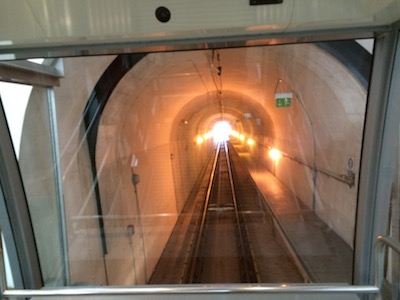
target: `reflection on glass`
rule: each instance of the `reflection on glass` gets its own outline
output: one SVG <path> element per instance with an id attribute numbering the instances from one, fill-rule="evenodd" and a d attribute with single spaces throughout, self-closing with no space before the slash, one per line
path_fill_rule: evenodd
<path id="1" fill-rule="evenodd" d="M 5 277 L 7 287 L 12 288 L 14 288 L 15 287 L 12 273 L 11 269 L 10 262 L 8 255 L 7 248 L 4 238 L 4 236 L 5 235 L 1 234 L 1 244 L 0 244 L 3 250 L 2 255 L 3 260 L 4 258 L 4 268 L 5 274 L 4 274 L 6 278 Z"/>
<path id="2" fill-rule="evenodd" d="M 72 285 L 133 285 L 151 283 L 302 282 L 352 282 L 352 273 L 359 163 L 367 95 L 369 73 L 359 78 L 346 65 L 352 62 L 351 56 L 346 63 L 335 56 L 335 47 L 346 47 L 347 43 L 260 47 L 136 55 L 64 58 L 65 76 L 54 90 L 56 104 L 67 232 L 69 279 Z M 58 225 L 53 213 L 56 209 L 54 173 L 52 169 L 48 114 L 44 103 L 45 91 L 35 88 L 28 105 L 23 129 L 20 165 L 26 188 L 40 252 L 52 269 L 42 265 L 44 274 L 59 285 L 62 275 L 61 251 L 57 245 Z M 227 146 L 217 146 L 209 136 L 217 124 L 224 124 L 219 140 L 229 140 Z M 279 106 L 275 96 L 280 90 L 290 94 L 292 98 Z M 356 54 L 364 57 L 363 64 L 372 58 L 360 45 Z M 279 159 L 270 158 L 269 149 L 279 149 Z M 40 248 L 46 242 L 53 246 Z"/>
<path id="3" fill-rule="evenodd" d="M 5 82 L 0 82 L 0 93 L 3 105 L 6 115 L 9 126 L 10 132 L 12 138 L 13 144 L 17 158 L 19 157 L 19 152 L 21 140 L 21 135 L 26 108 L 28 104 L 29 98 L 32 90 L 32 86 Z"/>
<path id="4" fill-rule="evenodd" d="M 396 170 L 394 178 L 393 178 L 391 194 L 391 201 L 389 215 L 389 226 L 387 234 L 389 236 L 395 241 L 400 242 L 400 193 L 399 195 L 400 187 L 399 175 L 400 167 L 400 139 L 397 143 L 397 153 L 395 169 Z M 398 254 L 389 248 L 388 253 L 388 257 L 385 263 L 386 263 L 385 270 L 386 270 L 385 277 L 385 285 L 386 290 L 391 292 L 392 299 L 399 299 L 400 295 L 400 259 Z"/>
<path id="5" fill-rule="evenodd" d="M 0 90 L 2 102 L 4 106 L 8 123 L 13 140 L 15 150 L 19 155 L 19 165 L 38 249 L 43 280 L 47 286 L 60 285 L 64 284 L 63 259 L 61 248 L 60 226 L 55 179 L 53 153 L 49 111 L 47 93 L 47 89 L 25 85 L 6 83 L 1 83 Z"/>
<path id="6" fill-rule="evenodd" d="M 34 59 L 28 59 L 28 61 L 29 61 L 36 64 L 41 64 L 45 61 L 44 60 L 43 58 L 36 58 Z"/>

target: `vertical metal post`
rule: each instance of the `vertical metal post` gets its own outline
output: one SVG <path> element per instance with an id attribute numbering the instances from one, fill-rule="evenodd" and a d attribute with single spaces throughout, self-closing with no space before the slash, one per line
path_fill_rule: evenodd
<path id="1" fill-rule="evenodd" d="M 39 288 L 43 286 L 39 260 L 31 221 L 25 193 L 20 173 L 18 163 L 14 151 L 3 106 L 0 102 L 0 184 L 2 191 L 2 199 L 4 196 L 4 201 L 0 201 L 1 216 L 6 215 L 10 228 L 10 233 L 15 243 L 16 258 L 19 262 L 19 269 L 21 273 L 24 287 L 27 288 Z"/>
<path id="2" fill-rule="evenodd" d="M 5 203 L 1 186 L 0 187 L 0 228 L 4 241 L 7 241 L 7 255 L 10 262 L 11 262 L 10 267 L 12 275 L 13 287 L 21 288 L 24 286 L 23 283 L 22 275 L 17 252 L 15 241 L 12 231 L 10 222 L 9 217 Z M 2 245 L 3 253 L 3 257 L 4 259 L 5 248 L 5 244 Z M 2 287 L 5 288 L 5 286 Z"/>
<path id="3" fill-rule="evenodd" d="M 58 135 L 57 118 L 55 100 L 54 92 L 52 88 L 47 88 L 47 94 L 49 114 L 50 133 L 52 146 L 53 160 L 54 172 L 56 188 L 56 195 L 58 214 L 58 218 L 60 239 L 62 254 L 63 265 L 64 275 L 64 284 L 68 286 L 70 285 L 69 257 L 66 218 L 64 199 L 63 191 L 60 154 L 59 147 Z"/>
<path id="4" fill-rule="evenodd" d="M 0 227 L 0 297 L 7 288 L 6 277 L 4 261 L 4 247 L 2 241 L 2 231 Z"/>
<path id="5" fill-rule="evenodd" d="M 374 274 L 373 253 L 375 237 L 379 235 L 385 235 L 388 227 L 390 197 L 392 181 L 395 168 L 393 164 L 395 160 L 397 144 L 392 142 L 398 140 L 398 131 L 400 119 L 398 97 L 400 86 L 400 55 L 395 51 L 398 47 L 398 31 L 394 30 L 390 32 L 384 33 L 376 38 L 373 68 L 367 106 L 367 110 L 360 173 L 355 245 L 354 284 L 367 284 L 373 282 Z"/>

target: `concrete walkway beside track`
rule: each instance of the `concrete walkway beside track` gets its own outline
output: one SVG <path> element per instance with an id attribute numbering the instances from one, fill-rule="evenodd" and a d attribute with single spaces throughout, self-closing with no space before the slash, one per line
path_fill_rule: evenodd
<path id="1" fill-rule="evenodd" d="M 351 284 L 352 280 L 353 266 L 353 252 L 349 245 L 345 243 L 342 239 L 309 208 L 305 205 L 283 184 L 271 173 L 259 164 L 254 163 L 250 156 L 243 152 L 240 147 L 235 146 L 235 149 L 246 166 L 251 176 L 271 210 L 274 216 L 294 255 L 296 260 L 300 263 L 307 274 L 311 282 L 320 283 L 346 283 Z"/>

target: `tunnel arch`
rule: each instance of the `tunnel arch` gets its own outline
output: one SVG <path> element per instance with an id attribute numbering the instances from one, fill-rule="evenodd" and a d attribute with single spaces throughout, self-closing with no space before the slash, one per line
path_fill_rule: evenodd
<path id="1" fill-rule="evenodd" d="M 232 91 L 225 91 L 221 94 L 216 93 L 200 95 L 192 99 L 180 109 L 177 113 L 172 125 L 170 135 L 171 153 L 179 163 L 173 163 L 173 167 L 174 181 L 179 212 L 181 210 L 204 166 L 215 145 L 212 139 L 205 140 L 204 145 L 198 145 L 195 137 L 202 136 L 211 131 L 214 125 L 219 121 L 226 120 L 232 125 L 232 129 L 237 131 L 247 137 L 255 140 L 259 145 L 263 145 L 266 139 L 270 141 L 274 140 L 274 126 L 270 116 L 266 110 L 257 101 L 240 93 Z M 204 148 L 209 148 L 205 152 Z"/>
<path id="2" fill-rule="evenodd" d="M 268 162 L 265 148 L 276 147 L 286 154 L 277 167 L 276 176 L 308 206 L 313 208 L 352 248 L 354 231 L 347 230 L 355 225 L 356 190 L 331 181 L 332 176 L 326 174 L 343 173 L 344 160 L 350 153 L 357 162 L 362 133 L 362 123 L 366 92 L 358 80 L 348 69 L 329 54 L 314 45 L 301 44 L 284 46 L 224 49 L 219 50 L 222 82 L 222 87 L 215 84 L 216 70 L 211 67 L 212 51 L 197 51 L 151 54 L 142 59 L 122 77 L 108 99 L 99 123 L 96 148 L 96 163 L 102 206 L 106 207 L 104 213 L 139 214 L 152 216 L 141 220 L 146 256 L 143 268 L 153 269 L 175 223 L 177 215 L 184 205 L 185 197 L 176 195 L 177 186 L 176 173 L 173 165 L 177 158 L 173 145 L 172 133 L 187 121 L 186 116 L 178 115 L 185 106 L 197 97 L 210 101 L 214 110 L 210 118 L 202 118 L 204 127 L 216 120 L 221 108 L 217 100 L 231 95 L 236 104 L 231 106 L 224 105 L 227 114 L 234 116 L 244 113 L 243 103 L 253 103 L 251 111 L 264 111 L 272 132 L 270 136 L 263 134 L 256 147 L 249 149 L 257 160 Z M 274 96 L 279 80 L 283 82 L 279 89 L 294 91 L 293 106 L 289 109 L 277 109 Z M 332 124 L 332 116 L 321 108 L 328 104 L 329 109 L 343 116 L 343 122 Z M 250 126 L 250 119 L 245 119 L 241 128 L 256 133 L 257 126 Z M 141 177 L 136 192 L 130 181 L 133 172 Z M 340 137 L 343 132 L 353 136 L 354 143 L 348 143 Z M 162 232 L 156 236 L 152 235 L 150 227 L 156 223 Z M 332 173 L 323 172 L 318 176 L 314 176 L 317 165 L 323 171 L 333 169 Z M 137 159 L 139 165 L 131 169 L 130 163 L 133 156 Z M 117 248 L 117 242 L 109 241 L 111 254 Z M 330 195 L 329 190 L 337 186 L 338 195 Z M 327 159 L 320 152 L 324 151 L 334 159 Z M 344 195 L 341 203 L 331 204 Z M 348 98 L 340 97 L 345 91 Z M 194 147 L 194 137 L 189 139 Z M 189 183 L 185 194 L 191 190 Z M 332 85 L 341 88 L 332 90 Z M 330 178 L 327 186 L 325 177 Z M 341 78 L 334 76 L 337 71 Z M 340 217 L 332 219 L 333 214 Z M 316 154 L 317 144 L 320 149 Z M 201 154 L 206 157 L 206 150 Z M 137 202 L 134 206 L 131 199 Z"/>
<path id="3" fill-rule="evenodd" d="M 173 127 L 177 128 L 180 119 L 188 120 L 193 118 L 195 122 L 193 136 L 206 133 L 211 130 L 216 119 L 220 119 L 227 118 L 231 120 L 233 129 L 245 133 L 249 136 L 260 134 L 266 135 L 273 138 L 274 134 L 274 126 L 270 115 L 257 101 L 241 93 L 234 91 L 225 90 L 221 95 L 212 95 L 206 94 L 200 95 L 192 99 L 180 109 L 175 118 Z M 174 140 L 174 128 L 171 132 L 171 140 Z M 241 123 L 240 127 L 234 127 L 239 125 L 234 123 Z"/>

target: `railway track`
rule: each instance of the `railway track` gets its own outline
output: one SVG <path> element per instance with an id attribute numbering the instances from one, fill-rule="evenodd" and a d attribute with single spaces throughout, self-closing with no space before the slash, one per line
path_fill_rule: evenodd
<path id="1" fill-rule="evenodd" d="M 228 147 L 226 142 L 221 142 L 217 148 L 212 171 L 205 201 L 198 234 L 194 243 L 195 246 L 192 252 L 190 263 L 187 268 L 185 283 L 206 283 L 210 282 L 229 283 L 250 283 L 259 282 L 257 271 L 256 263 L 251 250 L 250 243 L 244 221 L 243 215 L 240 213 L 234 185 L 232 169 L 230 161 Z"/>
<path id="2" fill-rule="evenodd" d="M 304 281 L 297 268 L 276 231 L 271 212 L 237 153 L 231 144 L 222 143 L 217 148 L 205 170 L 197 189 L 188 200 L 149 282 L 151 284 L 229 283 L 296 283 Z"/>

